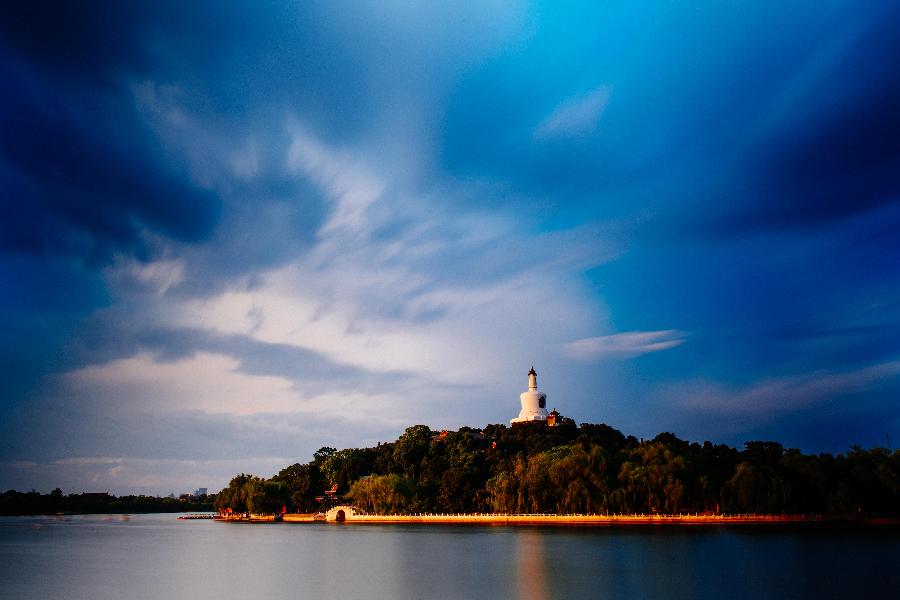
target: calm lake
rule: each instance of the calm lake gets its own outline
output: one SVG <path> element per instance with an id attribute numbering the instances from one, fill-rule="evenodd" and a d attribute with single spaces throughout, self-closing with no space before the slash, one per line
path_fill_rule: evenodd
<path id="1" fill-rule="evenodd" d="M 308 524 L 248 524 L 177 520 L 175 515 L 84 516 L 0 518 L 0 597 L 14 599 L 133 599 L 380 598 L 751 598 L 845 598 L 898 597 L 900 586 L 900 531 L 895 529 L 700 527 L 566 528 Z"/>

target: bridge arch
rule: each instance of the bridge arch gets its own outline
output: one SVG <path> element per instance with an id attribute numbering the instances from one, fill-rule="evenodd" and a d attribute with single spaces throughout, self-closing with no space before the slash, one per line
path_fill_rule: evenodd
<path id="1" fill-rule="evenodd" d="M 326 516 L 325 520 L 328 522 L 342 522 L 353 519 L 359 513 L 357 509 L 351 506 L 341 505 L 333 508 L 326 512 Z"/>

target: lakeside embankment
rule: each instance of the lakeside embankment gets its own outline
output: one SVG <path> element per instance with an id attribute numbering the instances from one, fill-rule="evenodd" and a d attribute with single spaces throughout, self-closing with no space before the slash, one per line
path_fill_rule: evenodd
<path id="1" fill-rule="evenodd" d="M 272 523 L 278 521 L 290 523 L 319 522 L 358 524 L 415 524 L 528 525 L 593 526 L 607 526 L 700 525 L 751 525 L 825 523 L 850 523 L 872 525 L 900 525 L 900 519 L 890 518 L 873 518 L 839 519 L 817 515 L 691 514 L 663 515 L 659 514 L 607 515 L 514 514 L 422 514 L 400 515 L 371 515 L 358 513 L 350 507 L 339 507 L 324 514 L 288 514 L 276 516 L 272 515 L 230 516 L 218 516 L 216 520 L 234 522 Z"/>

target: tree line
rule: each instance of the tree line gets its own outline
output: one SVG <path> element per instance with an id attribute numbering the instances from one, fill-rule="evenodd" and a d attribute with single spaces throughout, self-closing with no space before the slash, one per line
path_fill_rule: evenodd
<path id="1" fill-rule="evenodd" d="M 604 424 L 577 424 L 564 417 L 556 428 L 539 423 L 489 425 L 482 430 L 464 427 L 457 431 L 436 432 L 424 425 L 409 427 L 396 441 L 367 448 L 336 449 L 325 446 L 314 453 L 312 461 L 287 466 L 269 480 L 241 473 L 215 499 L 216 509 L 258 513 L 276 512 L 282 509 L 309 513 L 324 509 L 324 491 L 333 489 L 357 506 L 376 515 L 424 512 L 473 512 L 609 514 L 706 512 L 776 514 L 819 514 L 839 517 L 900 514 L 900 450 L 854 448 L 844 454 L 806 454 L 773 441 L 749 441 L 741 451 L 723 444 L 687 442 L 670 433 L 662 433 L 651 440 L 638 440 Z"/>
<path id="2" fill-rule="evenodd" d="M 42 494 L 36 491 L 24 492 L 9 490 L 0 495 L 0 515 L 79 514 L 105 514 L 179 512 L 197 512 L 213 510 L 214 495 L 203 495 L 198 497 L 183 495 L 179 498 L 138 495 L 127 495 L 119 497 L 105 493 L 64 494 L 59 487 L 48 494 Z"/>

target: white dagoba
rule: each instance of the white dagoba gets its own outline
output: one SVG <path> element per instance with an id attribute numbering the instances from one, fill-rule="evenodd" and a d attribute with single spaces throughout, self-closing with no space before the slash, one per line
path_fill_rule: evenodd
<path id="1" fill-rule="evenodd" d="M 511 419 L 511 424 L 538 421 L 547 421 L 549 414 L 546 408 L 546 396 L 543 392 L 538 391 L 537 382 L 537 375 L 532 365 L 532 367 L 528 374 L 529 378 L 529 390 L 520 394 L 521 410 L 517 418 Z"/>

